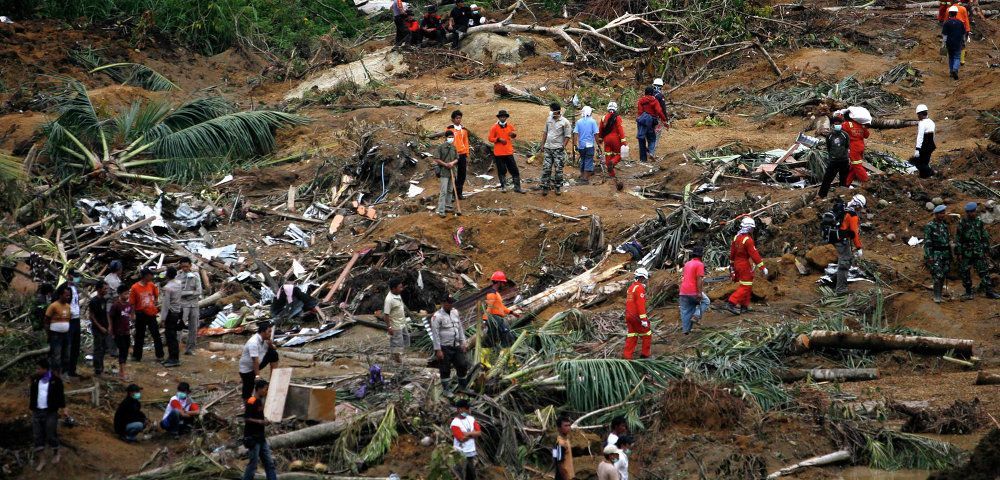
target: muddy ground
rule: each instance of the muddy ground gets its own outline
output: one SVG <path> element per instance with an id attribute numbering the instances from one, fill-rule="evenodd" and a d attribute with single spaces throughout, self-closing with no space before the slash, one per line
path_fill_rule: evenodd
<path id="1" fill-rule="evenodd" d="M 892 272 L 887 317 L 891 324 L 975 341 L 982 370 L 1000 371 L 998 303 L 981 297 L 959 302 L 960 281 L 950 278 L 944 304 L 932 303 L 921 250 L 903 243 L 912 235 L 920 236 L 930 214 L 923 208 L 927 198 L 941 196 L 952 206 L 989 200 L 968 195 L 946 180 L 978 178 L 997 188 L 999 157 L 984 150 L 986 129 L 977 119 L 979 111 L 1000 109 L 995 47 L 990 41 L 972 42 L 960 81 L 951 80 L 937 49 L 939 28 L 932 17 L 895 12 L 859 13 L 853 28 L 888 33 L 875 45 L 858 46 L 841 51 L 812 48 L 773 52 L 780 69 L 806 83 L 852 76 L 868 80 L 905 61 L 920 69 L 921 86 L 888 88 L 908 101 L 893 117 L 911 119 L 914 105 L 925 102 L 937 124 L 938 149 L 933 163 L 942 175 L 925 180 L 899 175 L 876 176 L 860 190 L 869 197 L 871 229 L 864 232 L 864 256 Z M 572 265 L 574 252 L 559 249 L 564 238 L 587 229 L 586 222 L 569 223 L 531 209 L 536 206 L 568 215 L 599 214 L 610 242 L 622 241 L 619 232 L 656 215 L 654 209 L 663 203 L 616 191 L 600 173 L 592 185 L 570 185 L 562 196 L 541 197 L 534 191 L 541 163 L 517 156 L 529 194 L 502 193 L 476 174 L 496 175 L 487 160 L 473 157 L 462 217 L 437 218 L 426 207 L 436 202 L 436 180 L 427 163 L 399 172 L 426 189 L 419 199 L 393 195 L 380 210 L 384 220 L 365 236 L 353 235 L 349 227 L 331 238 L 319 233 L 308 251 L 286 245 L 264 246 L 259 239 L 288 223 L 273 216 L 221 226 L 214 234 L 219 241 L 255 245 L 260 255 L 279 270 L 288 269 L 291 259 L 345 253 L 402 232 L 448 251 L 467 255 L 486 273 L 502 269 L 520 283 L 532 284 L 541 265 Z M 45 22 L 25 22 L 3 28 L 0 74 L 8 90 L 0 95 L 0 151 L 16 152 L 37 139 L 37 128 L 51 117 L 37 108 L 35 82 L 46 82 L 44 75 L 66 75 L 87 81 L 97 102 L 112 108 L 154 93 L 116 85 L 75 65 L 67 52 L 89 46 L 109 59 L 149 64 L 184 89 L 167 95 L 178 99 L 209 87 L 244 107 L 282 104 L 284 94 L 298 82 L 267 82 L 263 60 L 236 50 L 208 58 L 154 44 L 132 49 L 127 35 Z M 538 142 L 547 111 L 544 106 L 493 98 L 494 82 L 534 88 L 544 85 L 566 98 L 571 97 L 579 70 L 553 62 L 544 54 L 556 45 L 538 38 L 540 54 L 517 67 L 499 67 L 496 75 L 458 80 L 449 75 L 457 68 L 419 69 L 382 87 L 381 96 L 397 92 L 444 108 L 436 114 L 413 107 L 384 107 L 341 112 L 307 105 L 298 111 L 316 121 L 280 135 L 278 157 L 313 150 L 309 159 L 252 172 L 235 172 L 236 180 L 217 189 L 225 195 L 239 191 L 257 201 L 271 202 L 291 186 L 311 181 L 324 157 L 349 157 L 354 151 L 337 133 L 353 122 L 386 122 L 409 132 L 437 132 L 448 123 L 448 112 L 459 107 L 471 132 L 484 139 L 498 109 L 509 110 L 524 142 Z M 745 478 L 746 457 L 760 458 L 766 471 L 836 449 L 820 426 L 803 420 L 797 411 L 744 416 L 738 424 L 709 428 L 689 424 L 663 425 L 640 436 L 632 464 L 634 478 Z M 659 160 L 648 166 L 633 161 L 620 167 L 627 186 L 659 185 L 677 193 L 707 176 L 703 167 L 686 162 L 683 153 L 737 143 L 753 149 L 786 148 L 809 123 L 808 117 L 779 115 L 767 120 L 758 120 L 759 107 L 745 104 L 721 112 L 726 127 L 696 127 L 704 112 L 677 106 L 680 116 L 658 145 Z M 20 473 L 18 478 L 118 478 L 137 472 L 158 449 L 167 447 L 166 464 L 188 451 L 189 443 L 159 435 L 133 446 L 119 442 L 110 431 L 111 419 L 124 385 L 107 378 L 100 409 L 71 397 L 69 411 L 79 425 L 60 430 L 66 450 L 61 464 L 39 473 Z M 878 357 L 879 380 L 838 385 L 796 385 L 803 397 L 834 391 L 866 399 L 921 400 L 942 408 L 958 400 L 980 399 L 986 411 L 1000 418 L 1000 386 L 971 386 L 976 373 L 937 358 L 890 352 Z M 759 295 L 751 314 L 735 317 L 713 310 L 689 339 L 676 329 L 677 305 L 671 302 L 655 312 L 665 318 L 664 331 L 657 332 L 654 355 L 684 352 L 703 333 L 750 323 L 808 319 L 805 307 L 819 299 L 815 272 L 802 277 L 789 268 L 773 268 L 778 274 L 754 287 Z M 159 417 L 154 407 L 167 399 L 177 380 L 189 381 L 202 401 L 238 384 L 233 356 L 201 351 L 177 369 L 166 370 L 150 362 L 130 364 L 133 380 L 145 386 L 148 415 Z M 673 102 L 709 108 L 728 104 L 777 80 L 764 59 L 750 55 L 672 93 Z M 19 380 L 7 380 L 0 416 L 2 445 L 11 475 L 28 444 L 27 384 Z M 772 265 L 786 252 L 801 257 L 817 242 L 810 235 L 826 203 L 813 202 L 770 230 L 772 241 L 759 246 Z M 383 464 L 368 471 L 369 476 L 396 472 L 419 479 L 430 453 L 415 437 L 403 435 Z M 770 195 L 773 201 L 791 201 L 803 195 L 802 191 L 724 179 L 713 198 Z M 907 158 L 913 150 L 914 128 L 874 131 L 867 146 Z M 790 478 L 889 478 L 861 467 L 814 469 Z M 365 371 L 364 357 L 332 366 L 296 370 L 299 377 L 318 378 Z M 345 348 L 383 340 L 381 333 L 358 327 L 329 344 Z M 971 451 L 983 430 L 948 439 Z M 216 412 L 224 418 L 238 414 L 239 402 L 229 396 Z M 460 250 L 451 237 L 460 226 L 472 248 Z M 619 85 L 629 85 L 632 75 L 596 72 Z M 622 310 L 625 298 L 616 298 L 594 311 Z M 585 456 L 576 462 L 580 472 L 592 471 L 595 460 Z M 67 388 L 89 386 L 93 380 L 84 367 L 84 378 Z M 926 471 L 898 473 L 894 478 L 924 478 Z M 543 312 L 542 319 L 568 306 L 559 304 Z M 492 469 L 486 478 L 504 478 L 501 469 Z M 1000 238 L 1000 224 L 989 226 L 994 239 Z M 372 51 L 385 45 L 377 40 L 363 47 Z M 567 165 L 564 176 L 573 180 L 576 169 Z M 243 337 L 229 336 L 218 340 L 240 343 Z M 635 122 L 625 121 L 631 138 Z M 837 195 L 858 193 L 838 188 Z"/>

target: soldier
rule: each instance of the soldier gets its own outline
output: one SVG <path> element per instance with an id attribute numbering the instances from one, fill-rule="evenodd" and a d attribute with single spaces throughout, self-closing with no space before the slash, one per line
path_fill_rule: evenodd
<path id="1" fill-rule="evenodd" d="M 989 275 L 989 267 L 988 263 L 990 244 L 990 238 L 983 222 L 977 218 L 977 204 L 973 202 L 968 202 L 965 207 L 966 216 L 959 223 L 956 233 L 956 252 L 959 264 L 959 270 L 965 290 L 962 300 L 970 300 L 974 298 L 971 270 L 975 268 L 981 280 L 981 286 L 985 289 L 987 297 L 991 299 L 1000 299 L 1000 295 L 995 292 Z"/>
<path id="2" fill-rule="evenodd" d="M 945 205 L 939 205 L 933 209 L 934 219 L 924 228 L 924 256 L 925 264 L 933 276 L 934 303 L 942 303 L 942 292 L 946 276 L 950 268 L 952 259 L 949 228 L 946 222 Z"/>

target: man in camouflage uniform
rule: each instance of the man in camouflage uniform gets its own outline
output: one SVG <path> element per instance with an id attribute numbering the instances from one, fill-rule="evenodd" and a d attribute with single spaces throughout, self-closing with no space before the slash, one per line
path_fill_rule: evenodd
<path id="1" fill-rule="evenodd" d="M 946 276 L 950 269 L 952 259 L 949 228 L 946 222 L 945 205 L 939 205 L 933 209 L 934 219 L 924 228 L 924 256 L 925 264 L 933 276 L 934 303 L 942 303 L 942 292 Z"/>
<path id="2" fill-rule="evenodd" d="M 977 203 L 969 202 L 965 207 L 966 215 L 959 223 L 956 233 L 956 252 L 959 263 L 959 270 L 965 290 L 962 300 L 969 300 L 974 298 L 972 283 L 972 267 L 976 270 L 981 280 L 981 286 L 986 292 L 986 296 L 991 299 L 996 299 L 1000 297 L 994 290 L 990 279 L 988 262 L 990 245 L 990 238 L 983 222 L 977 218 Z"/>
<path id="3" fill-rule="evenodd" d="M 563 181 L 563 171 L 565 160 L 565 150 L 573 134 L 573 126 L 566 118 L 561 116 L 561 107 L 559 103 L 551 103 L 550 108 L 550 115 L 546 122 L 544 131 L 542 136 L 544 156 L 540 181 L 543 196 L 547 195 L 549 189 L 554 189 L 556 195 L 561 195 L 560 191 Z"/>

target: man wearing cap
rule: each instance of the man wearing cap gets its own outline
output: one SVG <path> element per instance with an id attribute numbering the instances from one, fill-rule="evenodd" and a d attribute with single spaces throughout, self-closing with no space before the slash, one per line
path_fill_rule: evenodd
<path id="1" fill-rule="evenodd" d="M 138 434 L 144 430 L 148 422 L 146 415 L 142 411 L 142 406 L 140 401 L 142 388 L 135 384 L 130 384 L 126 389 L 126 393 L 125 397 L 119 405 L 116 410 L 113 423 L 115 432 L 123 441 L 130 443 L 136 442 Z"/>
<path id="2" fill-rule="evenodd" d="M 848 291 L 848 273 L 854 262 L 854 258 L 860 258 L 863 254 L 859 225 L 860 214 L 867 204 L 866 198 L 860 194 L 856 194 L 847 204 L 838 231 L 837 242 L 834 243 L 838 256 L 837 270 L 834 290 L 837 295 L 845 295 Z"/>
<path id="3" fill-rule="evenodd" d="M 490 22 L 482 12 L 480 8 L 477 4 L 471 4 L 470 6 L 471 14 L 469 20 L 469 27 L 474 26 L 483 25 Z"/>
<path id="4" fill-rule="evenodd" d="M 961 63 L 962 53 L 965 47 L 966 37 L 969 32 L 965 25 L 958 17 L 959 9 L 964 7 L 953 5 L 947 10 L 948 18 L 942 25 L 942 46 L 947 50 L 948 56 L 948 64 L 951 77 L 956 80 L 958 79 L 958 73 Z"/>
<path id="5" fill-rule="evenodd" d="M 488 135 L 489 142 L 493 144 L 493 152 L 500 184 L 502 191 L 506 191 L 505 177 L 509 171 L 512 178 L 514 192 L 524 193 L 521 188 L 519 171 L 515 162 L 513 142 L 517 135 L 515 126 L 509 122 L 509 113 L 505 110 L 500 110 L 496 116 L 499 120 L 491 128 Z"/>
<path id="6" fill-rule="evenodd" d="M 598 124 L 592 117 L 592 108 L 588 106 L 584 106 L 581 110 L 581 117 L 576 123 L 573 131 L 576 142 L 576 147 L 580 155 L 580 183 L 587 184 L 592 176 L 594 171 L 594 162 L 596 139 L 598 131 Z"/>
<path id="7" fill-rule="evenodd" d="M 634 352 L 641 338 L 642 344 L 640 354 L 640 358 L 649 358 L 651 354 L 651 327 L 646 306 L 646 284 L 650 275 L 647 269 L 639 267 L 635 272 L 635 281 L 627 288 L 625 316 L 627 327 L 627 332 L 623 358 L 633 360 Z"/>
<path id="8" fill-rule="evenodd" d="M 603 450 L 604 459 L 598 464 L 596 472 L 597 474 L 597 480 L 620 480 L 620 476 L 615 463 L 618 459 L 620 451 L 616 445 L 606 445 Z"/>
<path id="9" fill-rule="evenodd" d="M 607 108 L 608 112 L 600 123 L 598 137 L 598 142 L 603 145 L 605 156 L 605 164 L 607 168 L 609 176 L 614 179 L 616 189 L 620 191 L 623 189 L 623 183 L 616 177 L 615 166 L 622 160 L 621 149 L 625 144 L 625 134 L 621 117 L 617 114 L 618 104 L 613 101 L 608 103 Z"/>
<path id="10" fill-rule="evenodd" d="M 981 288 L 985 290 L 987 298 L 996 299 L 1000 297 L 994 290 L 990 276 L 988 260 L 991 244 L 991 240 L 983 222 L 979 219 L 977 211 L 978 205 L 974 202 L 968 202 L 965 207 L 965 217 L 960 220 L 956 233 L 956 252 L 959 264 L 959 270 L 965 290 L 962 300 L 970 300 L 974 298 L 974 292 L 972 282 L 972 269 L 975 268 L 981 280 Z"/>
<path id="11" fill-rule="evenodd" d="M 459 467 L 459 477 L 463 480 L 475 480 L 477 476 L 476 464 L 477 460 L 476 439 L 481 436 L 481 427 L 472 415 L 470 402 L 466 399 L 456 401 L 456 414 L 451 421 L 450 428 L 453 438 L 453 448 L 465 458 L 463 462 Z"/>
<path id="12" fill-rule="evenodd" d="M 928 118 L 928 110 L 927 106 L 923 104 L 919 104 L 916 108 L 916 114 L 918 118 L 918 128 L 914 154 L 910 162 L 918 169 L 920 178 L 928 178 L 934 175 L 934 172 L 929 165 L 931 155 L 936 149 L 935 136 L 935 124 L 932 120 Z"/>
<path id="13" fill-rule="evenodd" d="M 730 265 L 731 275 L 734 281 L 739 282 L 737 288 L 729 298 L 726 307 L 731 313 L 738 315 L 745 311 L 749 311 L 749 307 L 752 295 L 752 288 L 755 268 L 761 268 L 765 277 L 769 274 L 761 256 L 756 248 L 755 243 L 751 235 L 757 224 L 751 216 L 744 216 L 740 223 L 740 229 L 731 244 L 730 255 Z"/>
<path id="14" fill-rule="evenodd" d="M 946 276 L 951 267 L 952 255 L 949 228 L 946 222 L 946 207 L 938 204 L 933 211 L 934 218 L 924 228 L 924 261 L 933 278 L 934 303 L 942 303 L 942 292 Z"/>
<path id="15" fill-rule="evenodd" d="M 560 191 L 563 181 L 563 170 L 565 159 L 565 150 L 572 135 L 573 128 L 569 121 L 561 116 L 561 106 L 555 102 L 550 105 L 550 115 L 546 122 L 542 137 L 544 157 L 540 182 L 543 196 L 547 195 L 549 189 L 553 189 L 556 195 L 561 195 Z"/>
<path id="16" fill-rule="evenodd" d="M 431 336 L 443 386 L 446 392 L 450 392 L 451 382 L 451 370 L 453 365 L 458 376 L 458 390 L 466 389 L 469 364 L 466 354 L 466 337 L 465 328 L 458 310 L 453 307 L 454 299 L 449 295 L 442 301 L 441 308 L 433 314 L 431 321 Z"/>

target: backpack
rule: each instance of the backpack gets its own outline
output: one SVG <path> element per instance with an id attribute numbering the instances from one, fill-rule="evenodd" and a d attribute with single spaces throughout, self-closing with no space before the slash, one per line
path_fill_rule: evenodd
<path id="1" fill-rule="evenodd" d="M 831 210 L 822 214 L 821 221 L 821 237 L 826 243 L 834 244 L 839 242 L 845 238 L 841 236 L 840 227 L 843 223 L 844 218 L 846 214 L 846 204 L 841 200 L 835 200 Z"/>
<path id="2" fill-rule="evenodd" d="M 834 131 L 827 137 L 828 159 L 829 162 L 843 161 L 847 161 L 849 157 L 849 137 L 846 132 L 840 131 Z"/>

